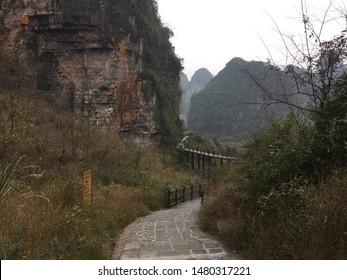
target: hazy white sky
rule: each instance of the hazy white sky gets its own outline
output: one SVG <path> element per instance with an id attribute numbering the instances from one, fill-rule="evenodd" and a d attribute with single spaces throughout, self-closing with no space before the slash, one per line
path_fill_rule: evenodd
<path id="1" fill-rule="evenodd" d="M 282 32 L 293 34 L 303 33 L 300 15 L 301 5 L 301 0 L 170 0 L 157 0 L 159 8 L 159 13 L 164 24 L 172 29 L 175 35 L 172 40 L 177 55 L 184 59 L 185 72 L 190 78 L 198 68 L 206 67 L 215 75 L 224 68 L 225 64 L 234 57 L 241 57 L 247 60 L 265 60 L 270 57 L 262 41 L 271 49 L 271 53 L 279 63 L 284 56 L 279 50 L 284 48 L 280 40 L 272 18 L 276 21 Z M 310 17 L 321 18 L 329 5 L 329 0 L 306 0 Z M 325 35 L 327 39 L 338 34 L 345 28 L 346 20 L 342 18 L 337 25 L 336 21 L 333 26 L 325 25 Z M 333 0 L 334 7 L 345 9 L 347 5 L 344 0 Z M 338 13 L 332 7 L 330 17 L 335 17 Z"/>

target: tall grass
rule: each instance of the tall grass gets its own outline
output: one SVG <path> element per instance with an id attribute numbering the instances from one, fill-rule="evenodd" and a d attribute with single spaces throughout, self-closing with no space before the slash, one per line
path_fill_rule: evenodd
<path id="1" fill-rule="evenodd" d="M 18 160 L 15 160 L 4 167 L 0 174 L 0 199 L 4 198 L 7 194 L 14 190 L 18 192 L 21 190 L 19 188 L 20 182 L 17 181 L 21 179 L 22 178 L 26 178 L 31 177 L 38 178 L 42 176 L 42 174 L 35 174 L 31 173 L 23 175 L 23 171 L 24 172 L 37 167 L 29 165 L 20 167 L 20 163 L 24 157 L 20 157 Z"/>
<path id="2" fill-rule="evenodd" d="M 122 141 L 113 129 L 102 129 L 92 126 L 52 107 L 40 99 L 27 98 L 22 95 L 14 105 L 9 102 L 7 95 L 0 95 L 0 170 L 2 186 L 6 195 L 0 201 L 0 259 L 109 259 L 116 241 L 123 228 L 138 217 L 162 207 L 164 202 L 164 189 L 169 185 L 179 185 L 190 182 L 192 178 L 189 174 L 173 167 L 172 159 L 154 147 L 143 149 L 131 143 Z M 93 202 L 91 206 L 83 205 L 81 187 L 82 180 L 81 175 L 86 168 L 93 170 Z M 23 175 L 34 173 L 43 174 L 39 179 L 20 175 L 28 166 L 35 167 Z M 15 111 L 11 106 L 17 106 Z M 16 115 L 10 115 L 14 110 Z"/>
<path id="3" fill-rule="evenodd" d="M 121 187 L 95 190 L 93 206 L 83 206 L 77 203 L 70 207 L 64 206 L 70 203 L 61 199 L 65 198 L 70 199 L 61 187 L 47 189 L 46 193 L 36 194 L 14 195 L 0 201 L 1 208 L 0 212 L 1 216 L 0 255 L 1 259 L 108 259 L 111 255 L 114 244 L 122 229 L 138 217 L 144 215 L 149 211 L 147 206 L 142 201 L 141 193 L 135 189 Z"/>

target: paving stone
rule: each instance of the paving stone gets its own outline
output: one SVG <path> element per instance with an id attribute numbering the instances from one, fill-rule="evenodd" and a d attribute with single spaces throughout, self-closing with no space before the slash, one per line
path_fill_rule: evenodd
<path id="1" fill-rule="evenodd" d="M 190 250 L 207 250 L 202 246 L 204 245 L 193 245 L 189 246 Z"/>
<path id="2" fill-rule="evenodd" d="M 195 254 L 207 254 L 209 253 L 205 250 L 192 250 L 192 253 Z"/>
<path id="3" fill-rule="evenodd" d="M 212 254 L 218 253 L 222 253 L 224 251 L 221 249 L 209 249 L 209 253 Z"/>
<path id="4" fill-rule="evenodd" d="M 123 253 L 121 257 L 121 258 L 128 259 L 140 259 L 140 253 L 139 251 L 137 252 L 123 252 Z"/>
<path id="5" fill-rule="evenodd" d="M 172 250 L 172 246 L 168 244 L 166 245 L 161 245 L 157 246 L 156 244 L 156 250 L 159 251 L 168 251 Z"/>
<path id="6" fill-rule="evenodd" d="M 139 242 L 129 242 L 131 243 L 127 243 L 125 246 L 126 251 L 127 250 L 136 249 L 140 249 L 141 247 L 141 243 Z"/>
<path id="7" fill-rule="evenodd" d="M 164 257 L 180 256 L 183 255 L 190 255 L 190 251 L 188 250 L 181 250 L 177 251 L 166 251 L 158 252 L 159 256 Z"/>
<path id="8" fill-rule="evenodd" d="M 154 251 L 148 252 L 150 251 L 145 251 L 140 253 L 140 257 L 145 258 L 156 259 L 154 258 L 158 257 L 158 252 Z"/>
<path id="9" fill-rule="evenodd" d="M 222 246 L 218 243 L 204 243 L 205 248 L 219 248 Z"/>
<path id="10" fill-rule="evenodd" d="M 190 246 L 186 245 L 175 245 L 175 244 L 171 247 L 173 247 L 173 250 L 184 250 L 188 248 L 190 249 Z"/>

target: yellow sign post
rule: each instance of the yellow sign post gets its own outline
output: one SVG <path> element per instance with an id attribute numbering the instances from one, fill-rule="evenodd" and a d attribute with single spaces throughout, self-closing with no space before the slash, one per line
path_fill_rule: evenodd
<path id="1" fill-rule="evenodd" d="M 83 190 L 83 199 L 84 203 L 89 204 L 89 206 L 92 202 L 92 170 L 88 170 L 84 172 L 83 173 L 83 182 L 82 186 Z"/>

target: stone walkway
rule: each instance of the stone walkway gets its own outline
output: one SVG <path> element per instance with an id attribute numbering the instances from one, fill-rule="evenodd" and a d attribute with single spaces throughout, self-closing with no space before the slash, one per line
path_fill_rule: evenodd
<path id="1" fill-rule="evenodd" d="M 134 259 L 161 259 L 168 260 L 172 259 L 176 260 L 189 259 L 214 260 L 229 259 L 237 259 L 228 254 L 217 241 L 213 239 L 207 234 L 200 231 L 197 224 L 197 213 L 200 207 L 200 199 L 186 202 L 171 209 L 155 212 L 145 217 L 141 218 L 138 222 L 134 223 L 127 228 L 118 242 L 112 258 L 125 260 Z"/>

